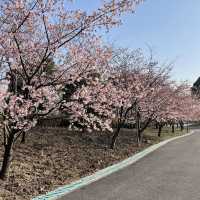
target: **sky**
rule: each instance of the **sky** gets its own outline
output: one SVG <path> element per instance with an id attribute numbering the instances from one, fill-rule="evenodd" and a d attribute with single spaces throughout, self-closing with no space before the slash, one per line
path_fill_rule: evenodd
<path id="1" fill-rule="evenodd" d="M 188 80 L 192 84 L 200 75 L 200 0 L 146 0 L 145 2 L 137 7 L 135 14 L 127 14 L 122 17 L 123 25 L 117 28 L 112 29 L 109 33 L 103 35 L 104 40 L 107 42 L 112 43 L 116 46 L 123 47 L 127 47 L 132 49 L 141 48 L 147 51 L 149 45 L 153 51 L 154 57 L 161 62 L 159 63 L 172 62 L 174 66 L 172 73 L 172 77 L 178 81 Z M 89 10 L 91 10 L 99 4 L 99 0 L 76 0 L 76 6 Z"/>

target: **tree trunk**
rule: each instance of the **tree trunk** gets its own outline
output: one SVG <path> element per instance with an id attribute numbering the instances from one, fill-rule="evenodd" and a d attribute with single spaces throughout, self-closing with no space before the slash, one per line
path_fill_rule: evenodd
<path id="1" fill-rule="evenodd" d="M 141 136 L 140 123 L 140 114 L 137 110 L 136 117 L 136 122 L 137 136 L 137 142 L 138 146 L 141 146 L 141 141 L 142 137 Z"/>
<path id="2" fill-rule="evenodd" d="M 22 134 L 21 144 L 25 144 L 26 138 L 26 133 L 24 131 Z"/>
<path id="3" fill-rule="evenodd" d="M 112 140 L 110 146 L 111 149 L 114 149 L 117 137 L 118 137 L 121 127 L 121 126 L 119 123 L 117 129 L 115 132 L 112 138 Z"/>
<path id="4" fill-rule="evenodd" d="M 182 121 L 180 121 L 180 126 L 182 132 L 184 129 L 184 122 Z"/>
<path id="5" fill-rule="evenodd" d="M 138 147 L 140 147 L 142 143 L 142 132 L 139 130 L 138 129 L 137 140 Z"/>
<path id="6" fill-rule="evenodd" d="M 187 134 L 189 131 L 189 125 L 187 120 Z"/>
<path id="7" fill-rule="evenodd" d="M 137 134 L 138 140 L 137 138 L 138 144 L 138 146 L 142 146 L 141 145 L 143 138 L 143 134 L 144 130 L 148 127 L 152 120 L 152 119 L 150 116 L 148 119 L 143 125 L 142 127 L 140 121 L 140 116 L 139 114 L 138 123 L 137 127 L 140 127 L 138 128 L 137 129 Z"/>
<path id="8" fill-rule="evenodd" d="M 175 133 L 175 127 L 173 122 L 172 127 L 172 133 Z"/>
<path id="9" fill-rule="evenodd" d="M 159 125 L 158 132 L 158 137 L 161 137 L 162 127 L 162 125 Z"/>
<path id="10" fill-rule="evenodd" d="M 181 125 L 181 133 L 184 129 L 184 126 Z"/>
<path id="11" fill-rule="evenodd" d="M 4 145 L 4 150 L 3 161 L 2 166 L 0 172 L 0 179 L 4 179 L 3 180 L 7 178 L 8 173 L 10 165 L 12 158 L 12 148 L 14 140 L 14 133 L 10 133 L 7 141 L 7 144 Z"/>
<path id="12" fill-rule="evenodd" d="M 123 115 L 123 106 L 121 106 L 120 109 L 118 121 L 117 125 L 117 129 L 112 138 L 112 140 L 110 146 L 111 149 L 114 149 L 117 137 L 118 137 L 121 127 L 124 125 L 125 119 L 123 120 L 122 121 Z M 126 119 L 126 114 L 125 113 L 125 117 Z"/>

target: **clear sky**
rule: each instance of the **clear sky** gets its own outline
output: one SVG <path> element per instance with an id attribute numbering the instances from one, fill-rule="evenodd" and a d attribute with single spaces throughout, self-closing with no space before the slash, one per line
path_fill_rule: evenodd
<path id="1" fill-rule="evenodd" d="M 187 80 L 192 84 L 200 75 L 200 0 L 147 0 L 137 8 L 135 14 L 128 14 L 123 17 L 123 25 L 111 31 L 106 35 L 104 37 L 106 41 L 113 43 L 117 46 L 133 48 L 140 48 L 147 49 L 147 45 L 151 46 L 156 57 L 162 62 L 168 61 L 169 62 L 174 62 L 173 77 L 177 80 Z M 77 5 L 89 10 L 96 6 L 100 2 L 97 0 L 77 0 Z"/>

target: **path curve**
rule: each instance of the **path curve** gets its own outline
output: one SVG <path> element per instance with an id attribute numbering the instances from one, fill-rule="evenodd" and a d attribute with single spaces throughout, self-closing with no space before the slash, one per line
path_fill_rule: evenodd
<path id="1" fill-rule="evenodd" d="M 193 135 L 173 141 L 150 154 L 136 163 L 120 171 L 71 193 L 59 199 L 60 200 L 190 200 L 200 200 L 200 130 L 197 130 Z"/>

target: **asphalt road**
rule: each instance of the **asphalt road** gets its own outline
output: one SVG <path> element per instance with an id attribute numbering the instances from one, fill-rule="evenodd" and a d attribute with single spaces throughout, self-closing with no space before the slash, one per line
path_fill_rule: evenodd
<path id="1" fill-rule="evenodd" d="M 200 131 L 197 131 L 195 134 L 172 142 L 157 150 L 136 163 L 126 168 L 107 177 L 71 193 L 60 199 L 61 200 L 200 200 Z"/>

